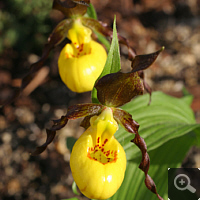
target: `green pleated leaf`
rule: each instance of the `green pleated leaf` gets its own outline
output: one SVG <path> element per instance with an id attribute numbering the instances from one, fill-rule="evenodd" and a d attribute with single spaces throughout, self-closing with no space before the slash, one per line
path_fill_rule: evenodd
<path id="1" fill-rule="evenodd" d="M 196 124 L 194 115 L 187 101 L 183 98 L 180 99 L 169 96 L 160 92 L 154 92 L 152 96 L 152 102 L 148 107 L 149 96 L 145 95 L 138 97 L 131 102 L 122 107 L 123 109 L 131 114 L 133 119 L 140 124 L 139 133 L 144 139 L 147 145 L 148 151 L 149 152 L 152 150 L 157 148 L 165 143 L 170 140 L 184 135 L 192 131 L 198 130 L 200 128 L 200 124 Z M 126 132 L 121 126 L 115 135 L 115 136 L 125 149 L 128 161 L 136 157 L 141 155 L 140 151 L 137 146 L 129 141 L 135 137 L 130 133 Z M 198 138 L 198 136 L 195 137 Z"/>
<path id="2" fill-rule="evenodd" d="M 181 163 L 189 149 L 195 142 L 195 137 L 191 132 L 181 137 L 170 140 L 160 147 L 153 150 L 149 153 L 151 160 L 150 168 L 148 173 L 153 179 L 157 187 L 157 191 L 164 199 L 168 199 L 168 168 L 173 168 L 180 167 Z M 141 158 L 137 157 L 131 161 L 128 161 L 124 180 L 121 186 L 117 192 L 113 197 L 109 198 L 109 200 L 119 200 L 117 199 L 124 200 L 130 199 L 158 200 L 157 196 L 147 189 L 144 183 L 144 173 L 138 168 L 138 164 Z"/>
<path id="3" fill-rule="evenodd" d="M 117 34 L 116 25 L 116 18 L 114 19 L 113 28 L 113 36 L 111 46 L 108 55 L 106 63 L 102 73 L 101 74 L 98 79 L 99 79 L 104 76 L 111 73 L 114 73 L 120 70 L 121 69 L 120 60 L 119 46 Z M 93 88 L 92 95 L 92 102 L 94 103 L 98 103 L 97 95 L 97 91 L 96 88 Z"/>

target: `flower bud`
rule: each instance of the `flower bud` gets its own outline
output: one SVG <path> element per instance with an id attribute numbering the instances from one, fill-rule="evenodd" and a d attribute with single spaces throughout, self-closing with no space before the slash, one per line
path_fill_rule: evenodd
<path id="1" fill-rule="evenodd" d="M 115 139 L 114 134 L 118 128 L 118 123 L 114 120 L 113 115 L 111 108 L 107 108 L 98 116 L 93 116 L 90 121 L 91 126 L 86 130 L 76 142 L 72 150 L 70 161 L 70 165 L 73 177 L 77 185 L 82 193 L 89 198 L 94 199 L 106 199 L 114 195 L 122 183 L 126 167 L 126 157 L 125 152 L 123 148 L 117 140 Z"/>

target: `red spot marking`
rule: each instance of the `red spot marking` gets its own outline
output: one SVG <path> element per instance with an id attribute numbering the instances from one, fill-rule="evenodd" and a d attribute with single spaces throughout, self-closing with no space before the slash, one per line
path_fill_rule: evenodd
<path id="1" fill-rule="evenodd" d="M 94 149 L 95 148 L 91 147 L 91 151 L 94 151 Z"/>
<path id="2" fill-rule="evenodd" d="M 107 143 L 108 139 L 105 139 L 104 141 L 104 145 Z"/>
<path id="3" fill-rule="evenodd" d="M 82 52 L 83 50 L 84 44 L 81 44 L 80 47 L 79 51 Z"/>
<path id="4" fill-rule="evenodd" d="M 101 151 L 104 152 L 104 148 L 102 148 Z"/>
<path id="5" fill-rule="evenodd" d="M 99 143 L 100 139 L 100 137 L 97 138 L 97 143 Z"/>
<path id="6" fill-rule="evenodd" d="M 109 149 L 106 153 L 106 156 L 109 156 L 110 155 L 110 151 Z"/>
<path id="7" fill-rule="evenodd" d="M 99 150 L 95 150 L 94 153 L 95 153 Z"/>

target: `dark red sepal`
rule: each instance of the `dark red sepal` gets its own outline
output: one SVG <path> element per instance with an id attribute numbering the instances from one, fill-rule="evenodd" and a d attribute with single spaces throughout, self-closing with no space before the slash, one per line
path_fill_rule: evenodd
<path id="1" fill-rule="evenodd" d="M 87 11 L 87 7 L 89 6 L 90 0 L 61 0 L 63 1 L 59 0 L 54 0 L 53 3 L 53 9 L 56 9 L 62 12 L 65 16 L 70 17 L 74 15 L 84 15 Z"/>
<path id="2" fill-rule="evenodd" d="M 144 70 L 151 66 L 156 59 L 160 53 L 161 52 L 165 49 L 164 48 L 163 46 L 161 49 L 153 53 L 144 55 L 138 55 L 134 57 L 136 58 L 132 59 L 132 63 L 131 65 L 132 69 L 132 72 L 141 71 L 139 70 Z"/>
<path id="3" fill-rule="evenodd" d="M 97 90 L 97 97 L 100 103 L 107 106 L 112 107 L 118 107 L 123 105 L 127 103 L 132 100 L 133 97 L 143 94 L 144 87 L 142 82 L 137 72 L 127 73 L 118 72 L 116 73 L 109 74 L 99 79 L 95 85 L 95 87 Z"/>

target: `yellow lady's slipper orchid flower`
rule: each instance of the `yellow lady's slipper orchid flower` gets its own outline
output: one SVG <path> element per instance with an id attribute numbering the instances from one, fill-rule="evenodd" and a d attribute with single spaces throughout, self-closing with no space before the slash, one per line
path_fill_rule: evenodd
<path id="1" fill-rule="evenodd" d="M 82 193 L 89 198 L 93 199 L 106 199 L 112 196 L 118 189 L 122 183 L 126 167 L 126 156 L 123 148 L 117 140 L 115 139 L 114 134 L 118 128 L 118 123 L 114 120 L 113 115 L 111 108 L 107 108 L 98 116 L 93 116 L 90 120 L 90 126 L 81 136 L 76 142 L 72 150 L 70 161 L 70 165 L 73 177 L 77 185 Z"/>
<path id="2" fill-rule="evenodd" d="M 59 72 L 62 80 L 68 87 L 71 90 L 75 92 L 80 92 L 78 93 L 84 92 L 91 91 L 93 87 L 95 82 L 103 70 L 107 58 L 107 54 L 105 50 L 102 45 L 92 40 L 91 36 L 92 30 L 82 25 L 80 21 L 76 20 L 72 27 L 68 32 L 68 37 L 72 43 L 65 45 L 60 54 L 58 61 Z"/>

